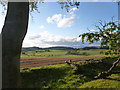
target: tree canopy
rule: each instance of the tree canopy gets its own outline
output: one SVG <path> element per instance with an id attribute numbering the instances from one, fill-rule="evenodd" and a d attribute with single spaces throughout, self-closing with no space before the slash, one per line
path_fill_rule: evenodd
<path id="1" fill-rule="evenodd" d="M 99 23 L 99 25 L 95 25 L 95 27 L 98 29 L 94 32 L 93 32 L 89 31 L 91 32 L 81 34 L 79 37 L 82 37 L 82 42 L 84 43 L 86 41 L 90 43 L 88 44 L 91 44 L 95 42 L 100 41 L 102 47 L 103 46 L 107 46 L 109 49 L 108 54 L 120 54 L 120 28 L 118 22 L 116 22 L 112 20 L 112 21 L 105 23 L 104 24 L 101 20 Z"/>

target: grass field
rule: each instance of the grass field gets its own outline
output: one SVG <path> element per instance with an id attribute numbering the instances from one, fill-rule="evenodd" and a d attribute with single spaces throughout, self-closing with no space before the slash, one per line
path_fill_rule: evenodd
<path id="1" fill-rule="evenodd" d="M 47 66 L 37 67 L 32 67 L 25 70 L 26 69 L 21 69 L 22 87 L 25 88 L 47 88 L 51 89 L 60 88 L 94 88 L 120 88 L 120 74 L 113 74 L 105 79 L 94 79 L 95 76 L 99 73 L 103 71 L 108 70 L 108 69 L 117 58 L 115 57 L 103 57 L 105 58 L 93 59 L 89 59 L 78 62 L 74 62 L 80 66 L 80 68 L 81 68 L 79 73 L 77 74 L 75 74 L 71 67 L 65 64 L 60 64 Z M 113 70 L 116 71 L 120 71 L 120 65 L 119 65 Z M 101 61 L 103 62 L 100 62 Z"/>
<path id="2" fill-rule="evenodd" d="M 67 54 L 68 50 L 51 50 L 48 52 L 43 52 L 45 51 L 39 52 L 35 53 L 37 52 L 26 52 L 25 54 L 21 54 L 21 57 L 74 57 L 78 56 L 76 57 L 81 56 L 87 56 L 100 55 L 104 55 L 104 52 L 107 50 L 103 49 L 92 49 L 88 50 L 79 50 L 78 49 L 77 54 Z"/>
<path id="3" fill-rule="evenodd" d="M 26 52 L 23 54 L 21 54 L 21 61 L 20 65 L 21 64 L 20 66 L 23 68 L 28 67 L 35 67 L 44 66 L 48 65 L 61 64 L 65 63 L 66 60 L 70 60 L 75 61 L 73 62 L 80 61 L 86 59 L 97 58 L 106 56 L 104 54 L 104 52 L 107 50 L 103 49 L 91 49 L 89 50 L 76 50 L 78 51 L 74 50 L 50 50 L 48 51 L 42 50 L 38 52 L 39 51 Z"/>

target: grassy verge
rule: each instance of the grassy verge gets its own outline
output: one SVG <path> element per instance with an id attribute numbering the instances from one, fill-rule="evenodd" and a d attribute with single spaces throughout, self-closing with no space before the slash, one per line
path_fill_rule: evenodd
<path id="1" fill-rule="evenodd" d="M 107 58 L 94 59 L 90 59 L 75 63 L 79 65 L 80 65 L 81 68 L 79 74 L 74 74 L 74 71 L 72 71 L 71 67 L 65 64 L 55 65 L 50 66 L 38 67 L 30 68 L 26 70 L 22 70 L 21 68 L 22 87 L 25 88 L 120 88 L 119 86 L 120 82 L 120 74 L 113 74 L 106 79 L 99 79 L 95 80 L 94 77 L 95 76 L 100 72 L 103 71 L 108 70 L 108 69 L 117 58 L 115 57 L 105 57 Z M 119 71 L 120 69 L 120 65 L 118 65 L 115 69 L 115 71 Z"/>

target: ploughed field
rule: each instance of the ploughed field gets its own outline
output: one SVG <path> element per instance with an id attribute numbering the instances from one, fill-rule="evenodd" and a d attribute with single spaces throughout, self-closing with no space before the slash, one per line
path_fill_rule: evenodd
<path id="1" fill-rule="evenodd" d="M 100 55 L 98 56 L 88 56 L 74 57 L 21 57 L 20 66 L 22 68 L 37 67 L 51 65 L 59 64 L 63 64 L 66 62 L 64 61 L 71 60 L 74 62 L 75 62 L 87 59 L 93 59 L 103 57 L 105 57 L 105 55 Z"/>

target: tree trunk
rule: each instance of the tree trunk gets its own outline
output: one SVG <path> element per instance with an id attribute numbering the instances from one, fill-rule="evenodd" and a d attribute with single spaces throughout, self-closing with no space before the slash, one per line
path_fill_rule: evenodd
<path id="1" fill-rule="evenodd" d="M 8 8 L 4 24 L 2 31 L 2 88 L 20 88 L 20 56 L 22 44 L 24 38 L 26 34 L 28 25 L 29 11 L 29 2 L 8 2 Z"/>
<path id="2" fill-rule="evenodd" d="M 116 67 L 117 63 L 118 65 L 120 61 L 120 47 L 117 51 L 117 53 L 119 56 L 118 60 L 113 63 L 113 64 L 108 71 L 105 71 L 98 74 L 99 75 L 94 78 L 105 78 L 110 75 L 113 74 L 112 70 Z M 118 25 L 120 28 L 120 0 L 118 3 Z M 120 30 L 119 29 L 119 31 L 120 31 Z"/>
<path id="3" fill-rule="evenodd" d="M 118 60 L 113 63 L 111 67 L 110 67 L 108 71 L 105 71 L 98 74 L 98 76 L 95 76 L 96 79 L 105 78 L 108 76 L 111 76 L 109 75 L 114 74 L 113 69 L 119 64 L 120 60 L 120 55 L 118 59 Z"/>
<path id="4" fill-rule="evenodd" d="M 72 63 L 72 61 L 70 59 L 69 61 L 65 61 L 65 63 L 69 65 L 70 67 L 71 65 L 71 67 L 74 72 L 74 74 L 77 74 L 81 72 L 81 70 L 79 66 L 79 65 Z"/>

